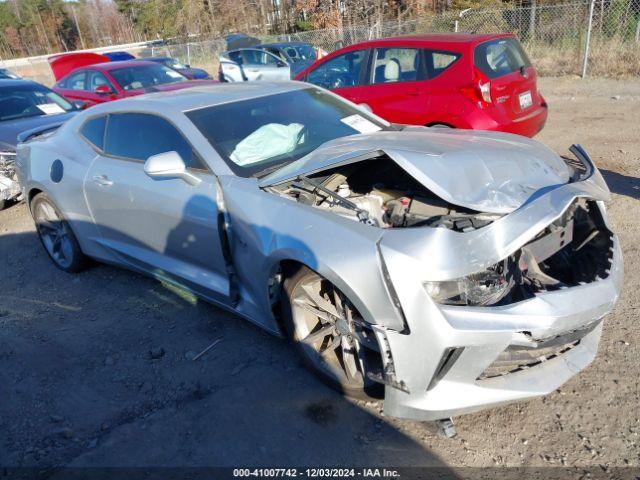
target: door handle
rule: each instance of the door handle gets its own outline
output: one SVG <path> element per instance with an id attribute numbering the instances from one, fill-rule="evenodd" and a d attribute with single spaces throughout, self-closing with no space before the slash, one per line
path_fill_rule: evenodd
<path id="1" fill-rule="evenodd" d="M 95 183 L 101 186 L 111 186 L 113 185 L 113 181 L 109 180 L 107 176 L 105 175 L 97 175 L 93 177 L 94 184 Z"/>

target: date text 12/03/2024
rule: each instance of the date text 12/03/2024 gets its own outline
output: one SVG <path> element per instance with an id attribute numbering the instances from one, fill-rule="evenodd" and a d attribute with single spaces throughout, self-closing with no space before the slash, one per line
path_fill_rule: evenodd
<path id="1" fill-rule="evenodd" d="M 400 478 L 400 473 L 396 470 L 384 468 L 307 468 L 303 469 L 291 468 L 264 468 L 250 469 L 233 469 L 233 477 L 279 478 L 359 478 Z"/>

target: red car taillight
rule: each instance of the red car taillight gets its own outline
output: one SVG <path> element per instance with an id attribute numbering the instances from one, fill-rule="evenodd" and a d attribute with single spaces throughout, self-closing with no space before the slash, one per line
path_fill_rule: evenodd
<path id="1" fill-rule="evenodd" d="M 463 87 L 461 91 L 465 96 L 482 107 L 487 106 L 492 104 L 491 87 L 491 82 L 480 70 L 474 69 L 472 85 L 467 87 Z"/>

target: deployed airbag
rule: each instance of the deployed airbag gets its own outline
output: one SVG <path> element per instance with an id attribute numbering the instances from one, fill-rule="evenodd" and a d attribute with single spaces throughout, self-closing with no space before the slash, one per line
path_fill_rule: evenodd
<path id="1" fill-rule="evenodd" d="M 262 126 L 238 143 L 230 156 L 231 160 L 235 163 L 242 166 L 256 163 L 268 158 L 272 158 L 292 152 L 296 147 L 300 139 L 300 134 L 304 126 L 295 122 L 288 125 L 274 123 L 270 123 Z"/>

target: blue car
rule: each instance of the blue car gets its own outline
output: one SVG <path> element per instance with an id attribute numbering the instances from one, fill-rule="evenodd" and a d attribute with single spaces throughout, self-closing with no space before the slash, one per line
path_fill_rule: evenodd
<path id="1" fill-rule="evenodd" d="M 184 64 L 173 58 L 169 57 L 149 57 L 142 60 L 151 61 L 162 64 L 177 71 L 189 79 L 211 79 L 209 73 L 202 69 L 197 68 L 193 68 L 189 65 Z"/>
<path id="2" fill-rule="evenodd" d="M 119 61 L 132 60 L 136 58 L 135 56 L 127 52 L 123 51 L 114 51 L 116 52 L 112 52 L 102 53 L 102 55 L 107 57 L 108 58 L 112 61 Z"/>
<path id="3" fill-rule="evenodd" d="M 77 113 L 78 108 L 48 88 L 35 82 L 24 80 L 8 80 L 2 79 L 0 83 L 0 210 L 4 208 L 8 202 L 18 199 L 21 192 L 15 173 L 15 150 L 20 136 L 23 140 L 31 132 L 43 133 L 50 129 L 55 129 L 71 117 Z"/>

